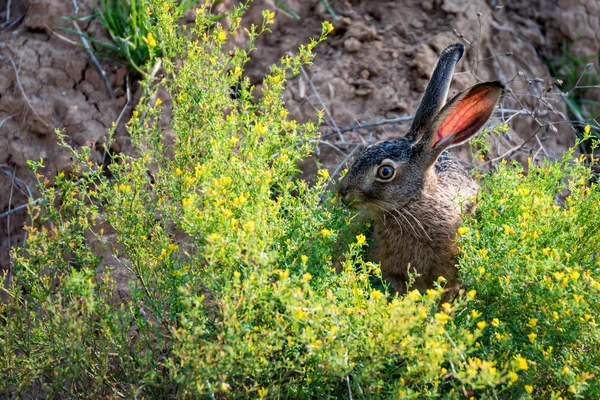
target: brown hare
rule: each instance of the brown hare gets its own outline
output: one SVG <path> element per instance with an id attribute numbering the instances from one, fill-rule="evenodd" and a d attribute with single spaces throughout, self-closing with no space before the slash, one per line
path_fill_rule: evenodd
<path id="1" fill-rule="evenodd" d="M 417 275 L 413 287 L 424 293 L 441 276 L 447 280 L 446 287 L 450 291 L 458 287 L 456 262 L 457 252 L 455 239 L 461 220 L 461 206 L 466 210 L 471 209 L 479 187 L 456 159 L 444 150 L 464 142 L 475 135 L 489 118 L 503 94 L 504 86 L 499 82 L 486 82 L 477 84 L 458 94 L 444 106 L 455 66 L 464 53 L 464 45 L 457 43 L 446 48 L 441 54 L 422 99 L 409 132 L 405 137 L 383 142 L 370 146 L 359 155 L 339 184 L 339 192 L 344 203 L 354 205 L 371 213 L 374 218 L 374 230 L 383 277 L 391 283 L 393 289 L 401 294 L 407 292 L 408 271 L 414 271 Z"/>

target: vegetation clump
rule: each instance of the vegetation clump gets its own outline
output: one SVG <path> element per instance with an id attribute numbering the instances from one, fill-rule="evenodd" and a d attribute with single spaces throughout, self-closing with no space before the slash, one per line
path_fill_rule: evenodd
<path id="1" fill-rule="evenodd" d="M 137 156 L 114 155 L 108 172 L 90 162 L 85 149 L 72 152 L 77 160 L 71 173 L 59 173 L 53 187 L 39 177 L 43 201 L 30 210 L 33 224 L 27 228 L 27 245 L 13 253 L 14 284 L 5 291 L 7 300 L 0 305 L 0 393 L 8 398 L 34 396 L 84 398 L 106 397 L 193 398 L 351 398 L 495 397 L 590 398 L 598 397 L 600 268 L 598 259 L 600 189 L 590 182 L 590 169 L 567 153 L 563 161 L 531 167 L 526 177 L 518 167 L 506 165 L 485 178 L 478 213 L 460 229 L 461 273 L 465 290 L 454 303 L 439 304 L 444 288 L 394 297 L 380 277 L 379 266 L 364 259 L 365 235 L 352 233 L 339 274 L 333 266 L 335 244 L 352 231 L 351 216 L 325 188 L 329 175 L 322 170 L 313 185 L 297 178 L 298 162 L 310 154 L 318 130 L 314 123 L 301 124 L 289 119 L 281 96 L 287 79 L 314 58 L 311 51 L 333 28 L 325 22 L 321 37 L 300 48 L 297 56 L 287 56 L 266 75 L 260 98 L 253 98 L 251 82 L 242 73 L 256 37 L 267 29 L 274 15 L 265 11 L 262 26 L 248 30 L 249 48 L 223 52 L 228 36 L 239 33 L 243 6 L 233 12 L 227 29 L 210 15 L 208 6 L 199 8 L 193 28 L 175 24 L 181 13 L 174 1 L 151 0 L 146 11 L 157 23 L 147 28 L 161 50 L 164 75 L 158 85 L 146 74 L 144 93 L 129 124 Z M 171 105 L 170 127 L 175 137 L 168 146 L 162 127 L 163 105 Z M 123 269 L 127 270 L 127 289 L 123 288 Z M 157 98 L 158 87 L 169 95 Z M 31 162 L 35 170 L 43 163 Z"/>

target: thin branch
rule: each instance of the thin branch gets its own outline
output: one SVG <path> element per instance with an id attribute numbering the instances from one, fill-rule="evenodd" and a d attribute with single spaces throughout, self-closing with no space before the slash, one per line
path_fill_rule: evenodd
<path id="1" fill-rule="evenodd" d="M 0 219 L 3 218 L 27 208 L 36 205 L 42 201 L 43 200 L 45 200 L 42 198 L 38 198 L 38 199 L 14 208 L 1 214 L 0 215 Z"/>
<path id="2" fill-rule="evenodd" d="M 105 72 L 93 52 L 90 45 L 84 35 L 76 21 L 72 21 L 75 28 L 78 32 L 81 41 L 83 45 L 86 49 L 92 60 L 92 61 L 98 70 L 106 86 L 109 93 L 110 99 L 114 98 L 114 95 L 112 87 Z"/>
<path id="3" fill-rule="evenodd" d="M 338 135 L 340 141 L 344 142 L 344 139 L 336 123 L 324 102 L 318 92 L 312 81 L 302 66 L 300 69 L 303 75 L 308 82 L 315 95 L 323 108 L 326 115 L 329 119 L 334 128 Z"/>
<path id="4" fill-rule="evenodd" d="M 8 56 L 8 60 L 9 60 L 14 70 L 16 80 L 17 84 L 26 103 L 29 108 L 33 113 L 36 117 L 38 117 L 43 124 L 47 127 L 50 127 L 38 113 L 36 112 L 31 103 L 23 88 L 20 78 L 19 74 L 19 70 L 16 65 L 12 57 Z"/>
<path id="5" fill-rule="evenodd" d="M 160 70 L 162 64 L 161 59 L 158 59 L 153 68 L 151 72 L 149 77 L 148 82 L 152 82 L 153 81 Z M 146 105 L 149 106 L 155 102 L 158 90 L 156 90 L 150 97 Z M 147 112 L 145 109 L 140 118 L 140 122 L 143 122 L 146 116 Z M 149 87 L 144 88 L 144 91 L 142 95 L 142 99 L 144 97 L 146 93 L 151 87 L 151 85 L 147 86 Z"/>
<path id="6" fill-rule="evenodd" d="M 11 0 L 7 0 L 6 13 L 6 24 L 8 24 L 10 19 L 11 4 Z"/>
<path id="7" fill-rule="evenodd" d="M 550 158 L 549 154 L 548 154 L 543 145 L 541 141 L 538 136 L 539 135 L 535 135 L 535 137 L 537 141 L 540 146 L 540 148 L 543 152 L 546 157 L 546 158 Z"/>
<path id="8" fill-rule="evenodd" d="M 32 198 L 33 196 L 31 191 L 28 185 L 22 180 L 17 177 L 10 171 L 4 169 L 0 169 L 0 172 L 4 173 L 6 175 L 12 180 L 14 180 L 19 191 L 28 198 Z M 23 186 L 26 190 L 26 193 L 23 189 Z"/>
<path id="9" fill-rule="evenodd" d="M 7 218 L 7 226 L 8 244 L 7 248 L 9 261 L 9 267 L 7 276 L 6 281 L 6 287 L 9 288 L 12 286 L 13 266 L 12 258 L 10 253 L 12 245 L 11 231 L 10 218 L 10 214 Z M 13 169 L 9 199 L 8 206 L 8 210 L 9 212 L 12 204 L 12 202 L 14 185 L 15 181 L 16 171 L 16 164 Z"/>
<path id="10" fill-rule="evenodd" d="M 50 27 L 46 26 L 46 30 L 47 28 L 49 31 L 60 39 L 74 46 L 78 46 L 78 43 L 75 41 L 68 38 L 57 33 L 53 30 Z"/>
<path id="11" fill-rule="evenodd" d="M 8 116 L 2 120 L 0 122 L 0 129 L 3 126 L 6 121 L 10 120 L 13 116 L 14 115 L 10 115 Z"/>
<path id="12" fill-rule="evenodd" d="M 324 140 L 325 139 L 337 133 L 342 133 L 350 131 L 354 131 L 358 129 L 374 127 L 390 124 L 413 121 L 414 116 L 405 116 L 407 117 L 402 117 L 387 119 L 382 119 L 377 121 L 371 122 L 359 122 L 356 124 L 341 128 L 338 128 L 336 132 L 331 132 L 323 135 Z"/>
<path id="13" fill-rule="evenodd" d="M 333 180 L 346 164 L 348 161 L 356 152 L 359 148 L 361 146 L 357 144 L 349 154 L 342 161 L 330 176 L 330 180 L 328 186 L 333 182 Z"/>
<path id="14" fill-rule="evenodd" d="M 413 120 L 415 116 L 408 116 L 404 117 L 400 117 L 388 119 L 382 119 L 377 121 L 369 122 L 358 122 L 357 124 L 348 126 L 346 127 L 338 128 L 338 130 L 333 132 L 327 132 L 321 136 L 322 139 L 327 139 L 332 136 L 338 133 L 338 132 L 343 133 L 350 131 L 355 131 L 359 129 L 368 128 L 391 124 L 398 123 L 409 122 Z M 530 113 L 525 109 L 521 110 L 509 109 L 496 109 L 495 113 L 505 114 L 503 113 L 513 113 L 506 122 L 518 115 Z"/>
<path id="15" fill-rule="evenodd" d="M 480 170 L 487 165 L 490 164 L 497 162 L 519 150 L 532 140 L 533 138 L 537 136 L 537 134 L 541 128 L 543 126 L 538 126 L 538 127 L 534 133 L 527 139 L 522 143 L 519 145 L 515 147 L 510 149 L 501 155 L 495 158 L 484 163 L 477 167 Z"/>
<path id="16" fill-rule="evenodd" d="M 121 120 L 125 113 L 125 112 L 131 103 L 131 93 L 129 81 L 129 75 L 126 75 L 126 96 L 127 100 L 119 115 L 114 124 L 114 131 L 115 133 L 118 126 Z M 110 136 L 111 135 L 107 134 L 107 138 L 106 140 L 102 163 L 103 167 L 105 164 L 108 151 Z"/>
<path id="17" fill-rule="evenodd" d="M 579 86 L 575 87 L 569 91 L 572 92 L 573 90 L 580 89 L 600 89 L 600 85 L 589 85 L 585 86 Z"/>
<path id="18" fill-rule="evenodd" d="M 578 78 L 575 84 L 572 89 L 568 91 L 565 95 L 568 97 L 574 89 L 579 88 L 581 88 L 578 86 L 583 77 L 588 69 L 592 67 L 594 65 L 591 63 L 589 63 L 585 65 L 582 72 Z"/>
<path id="19" fill-rule="evenodd" d="M 346 374 L 346 381 L 349 399 L 349 400 L 353 400 L 352 390 L 351 387 L 350 383 L 349 374 Z M 347 350 L 346 353 L 345 360 L 347 365 L 348 365 L 348 361 Z"/>

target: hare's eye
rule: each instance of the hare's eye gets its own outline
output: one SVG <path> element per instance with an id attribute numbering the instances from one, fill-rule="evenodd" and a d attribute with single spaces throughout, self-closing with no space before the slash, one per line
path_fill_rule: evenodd
<path id="1" fill-rule="evenodd" d="M 394 169 L 392 166 L 388 165 L 383 165 L 378 168 L 377 173 L 377 178 L 384 180 L 388 180 L 392 178 L 394 174 Z"/>

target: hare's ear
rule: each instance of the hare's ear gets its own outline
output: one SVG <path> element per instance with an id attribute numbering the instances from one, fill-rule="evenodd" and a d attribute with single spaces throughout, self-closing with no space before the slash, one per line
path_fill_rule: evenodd
<path id="1" fill-rule="evenodd" d="M 458 94 L 450 101 L 446 105 L 434 119 L 419 145 L 426 147 L 433 148 L 437 154 L 449 147 L 463 143 L 476 134 L 487 121 L 504 93 L 504 85 L 498 81 L 477 84 Z"/>
<path id="2" fill-rule="evenodd" d="M 406 137 L 411 139 L 414 144 L 419 140 L 428 127 L 435 116 L 445 103 L 455 66 L 461 58 L 465 49 L 463 43 L 455 43 L 443 50 L 434 69 L 429 82 L 416 113 L 410 129 Z"/>

